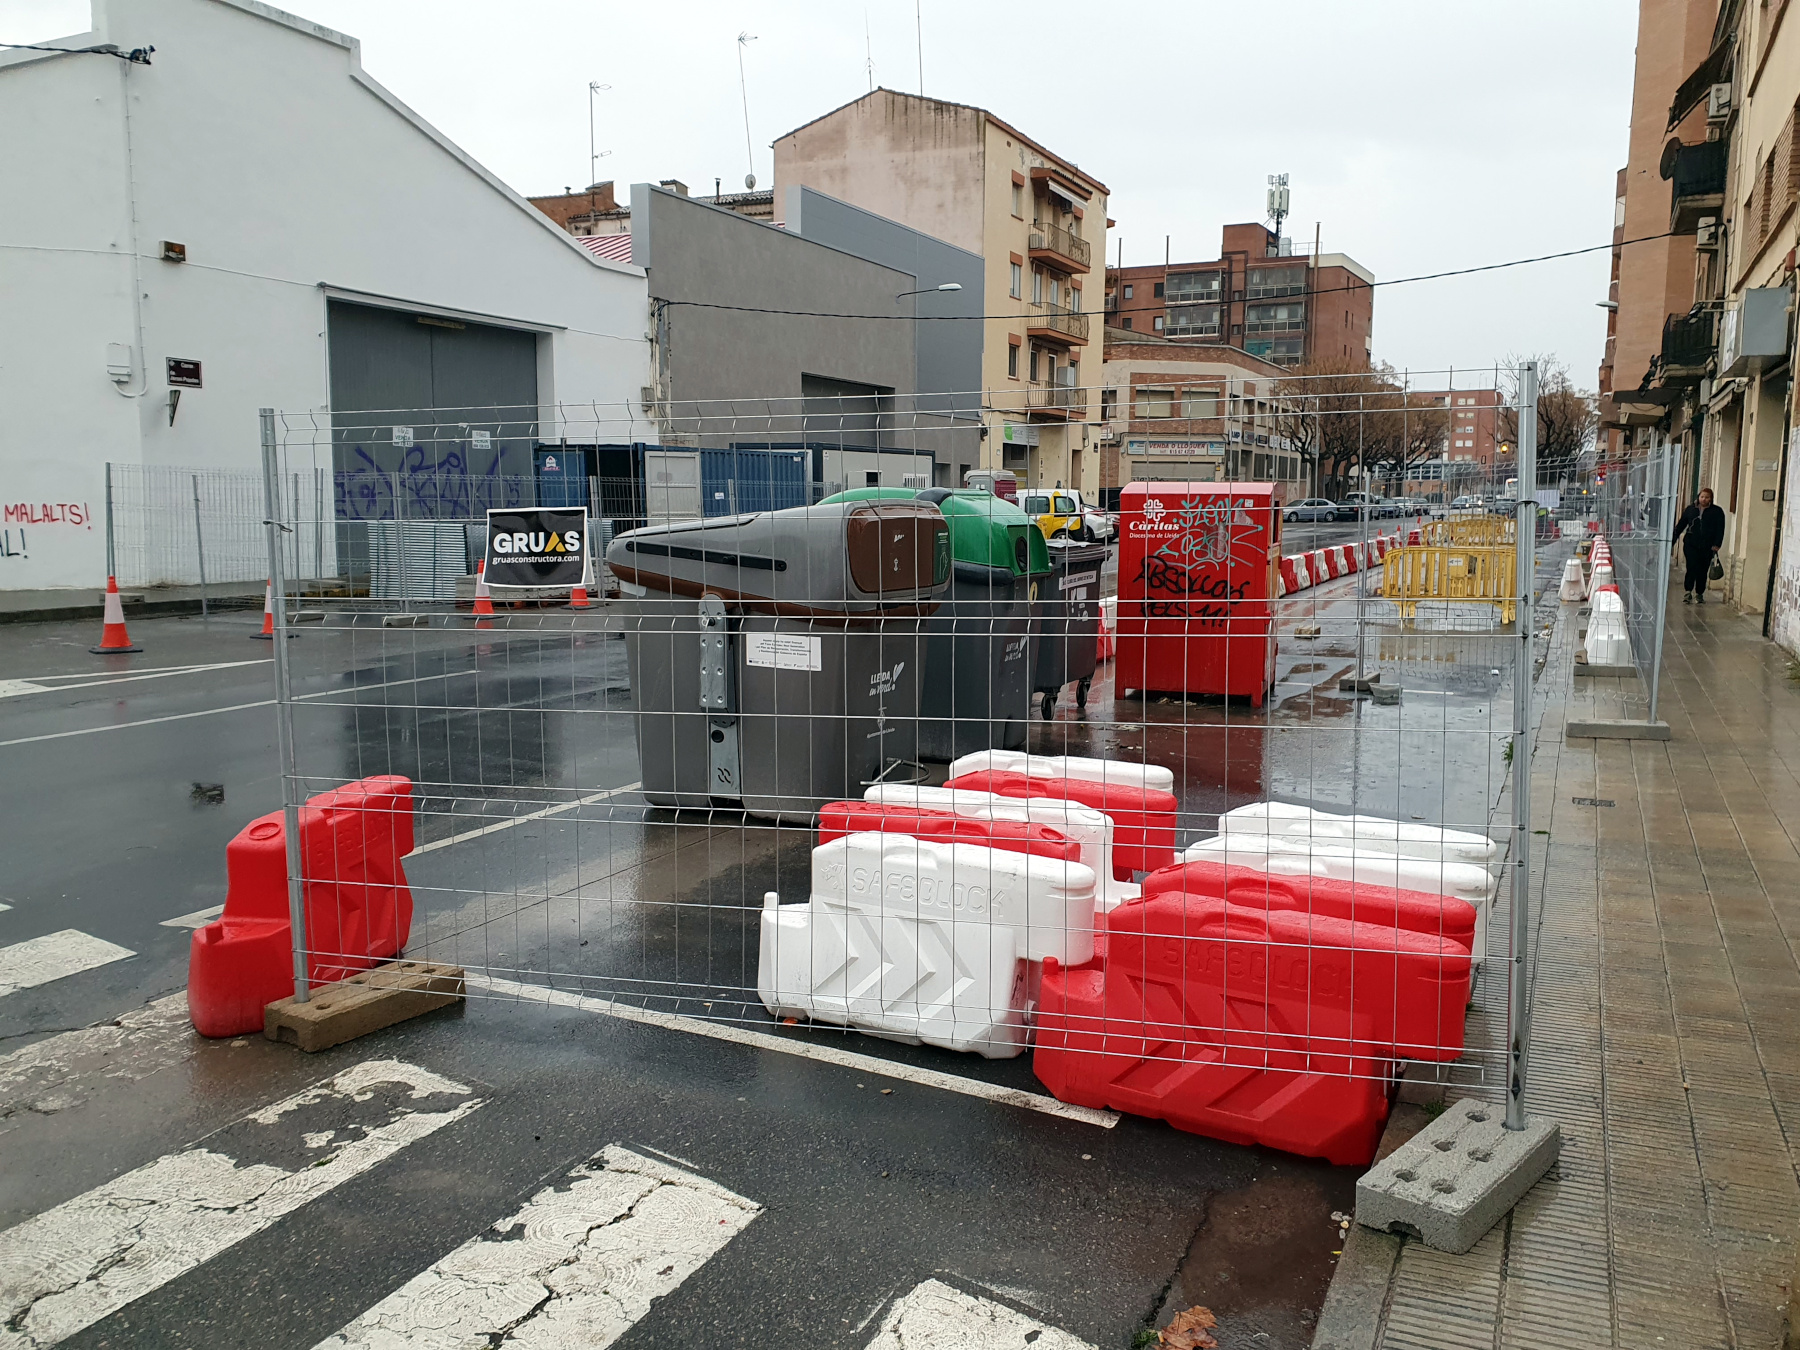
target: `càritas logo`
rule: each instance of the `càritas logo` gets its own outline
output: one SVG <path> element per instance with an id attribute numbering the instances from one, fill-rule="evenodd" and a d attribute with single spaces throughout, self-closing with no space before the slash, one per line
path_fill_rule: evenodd
<path id="1" fill-rule="evenodd" d="M 1153 525 L 1159 522 L 1167 509 L 1160 498 L 1151 497 L 1146 499 L 1143 509 L 1143 514 Z"/>

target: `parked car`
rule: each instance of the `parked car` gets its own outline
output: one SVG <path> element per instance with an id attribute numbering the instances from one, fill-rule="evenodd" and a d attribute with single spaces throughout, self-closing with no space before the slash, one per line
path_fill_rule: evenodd
<path id="1" fill-rule="evenodd" d="M 1111 541 L 1117 535 L 1117 524 L 1115 515 L 1087 501 L 1078 489 L 1066 489 L 1067 494 L 1074 498 L 1080 510 L 1084 524 L 1090 537 L 1102 541 Z"/>
<path id="2" fill-rule="evenodd" d="M 1362 519 L 1379 518 L 1382 513 L 1381 504 L 1383 499 L 1375 494 L 1363 492 L 1351 492 L 1338 502 L 1335 519 L 1341 521 Z"/>
<path id="3" fill-rule="evenodd" d="M 1029 490 L 1020 494 L 1019 505 L 1027 515 L 1036 517 L 1045 538 L 1087 538 L 1087 528 L 1079 500 L 1065 489 Z"/>
<path id="4" fill-rule="evenodd" d="M 1517 515 L 1517 500 L 1509 498 L 1495 498 L 1488 503 L 1487 508 L 1490 514 L 1506 516 Z"/>
<path id="5" fill-rule="evenodd" d="M 1330 499 L 1322 498 L 1309 498 L 1291 504 L 1285 509 L 1284 518 L 1289 523 L 1304 521 L 1308 522 L 1331 521 L 1338 519 L 1338 504 Z"/>
<path id="6" fill-rule="evenodd" d="M 1450 505 L 1452 510 L 1461 510 L 1470 509 L 1478 505 L 1478 499 L 1468 494 L 1463 494 L 1454 498 Z"/>

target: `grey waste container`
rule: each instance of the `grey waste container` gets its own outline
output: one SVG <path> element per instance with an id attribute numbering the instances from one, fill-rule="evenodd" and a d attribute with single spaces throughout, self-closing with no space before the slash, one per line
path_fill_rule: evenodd
<path id="1" fill-rule="evenodd" d="M 672 807 L 738 806 L 758 817 L 806 823 L 826 801 L 861 797 L 865 787 L 917 761 L 917 722 L 923 663 L 921 623 L 937 606 L 949 580 L 949 534 L 941 513 L 930 504 L 909 500 L 838 503 L 645 528 L 619 535 L 607 546 L 606 563 L 620 582 L 643 792 L 653 804 Z"/>
<path id="2" fill-rule="evenodd" d="M 1107 546 L 1089 541 L 1047 540 L 1051 571 L 1042 584 L 1033 627 L 1032 686 L 1044 695 L 1040 711 L 1046 720 L 1052 717 L 1059 690 L 1071 683 L 1077 684 L 1076 707 L 1085 709 L 1091 681 L 1097 667 L 1100 576 L 1108 554 Z"/>
<path id="3" fill-rule="evenodd" d="M 1030 624 L 1049 563 L 1041 528 L 1016 505 L 982 490 L 927 489 L 918 495 L 942 510 L 951 531 L 952 579 L 946 602 L 927 623 L 926 681 L 921 706 L 919 750 L 925 760 L 948 761 L 985 748 L 1017 749 L 1025 744 L 1030 714 Z"/>

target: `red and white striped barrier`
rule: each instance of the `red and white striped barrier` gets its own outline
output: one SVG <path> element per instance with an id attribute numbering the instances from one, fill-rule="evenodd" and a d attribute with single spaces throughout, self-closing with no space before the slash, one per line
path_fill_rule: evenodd
<path id="1" fill-rule="evenodd" d="M 1279 560 L 1280 590 L 1283 595 L 1290 595 L 1343 576 L 1376 567 L 1390 550 L 1403 546 L 1397 531 L 1394 535 L 1378 535 L 1368 541 L 1322 548 L 1299 554 L 1285 555 Z"/>

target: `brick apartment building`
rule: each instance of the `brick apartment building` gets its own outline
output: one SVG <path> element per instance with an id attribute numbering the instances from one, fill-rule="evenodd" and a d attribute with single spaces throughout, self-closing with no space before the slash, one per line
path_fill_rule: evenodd
<path id="1" fill-rule="evenodd" d="M 1447 410 L 1447 418 L 1440 450 L 1434 461 L 1411 466 L 1403 495 L 1450 498 L 1465 492 L 1486 490 L 1489 485 L 1511 473 L 1510 446 L 1502 446 L 1500 417 L 1501 397 L 1498 389 L 1411 390 L 1406 403 L 1412 407 Z"/>
<path id="2" fill-rule="evenodd" d="M 1106 326 L 1176 340 L 1231 346 L 1281 366 L 1368 361 L 1371 347 L 1374 275 L 1342 253 L 1280 255 L 1278 236 L 1259 223 L 1225 225 L 1220 256 L 1212 261 L 1106 269 Z"/>
<path id="3" fill-rule="evenodd" d="M 614 182 L 594 183 L 584 190 L 576 191 L 565 188 L 564 193 L 529 198 L 530 203 L 572 235 L 580 237 L 630 234 L 630 206 L 617 203 Z M 772 223 L 774 216 L 774 195 L 771 189 L 759 191 L 716 195 L 696 199 L 756 219 Z M 682 196 L 690 196 L 687 184 L 669 178 L 658 185 Z"/>

